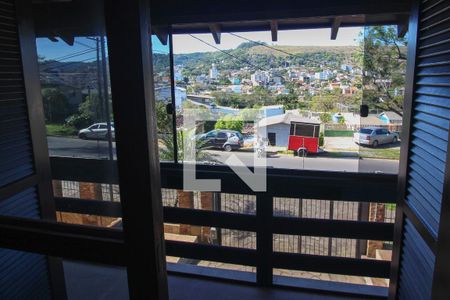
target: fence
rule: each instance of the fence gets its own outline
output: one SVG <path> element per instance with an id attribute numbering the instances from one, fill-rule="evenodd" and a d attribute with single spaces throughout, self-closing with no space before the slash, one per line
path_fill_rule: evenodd
<path id="1" fill-rule="evenodd" d="M 395 219 L 395 205 L 391 204 L 369 203 L 295 198 L 273 197 L 273 215 L 279 217 L 287 217 L 336 220 L 373 221 L 393 223 Z M 273 234 L 273 251 L 292 253 L 335 256 L 354 258 L 358 258 L 364 255 L 375 256 L 375 250 L 383 248 L 385 244 L 369 241 L 362 245 L 360 240 L 325 237 L 304 236 Z M 202 192 L 186 192 L 174 189 L 162 188 L 161 191 L 163 207 L 181 207 L 197 209 L 205 209 L 240 214 L 256 215 L 256 196 L 252 195 L 224 193 L 203 193 L 212 195 L 206 200 L 202 200 Z M 200 236 L 197 239 L 213 244 L 232 247 L 256 249 L 256 232 L 234 230 L 223 228 L 208 228 L 208 230 L 202 230 L 192 231 L 184 229 L 184 234 L 199 234 L 208 233 L 208 237 Z M 89 184 L 97 188 L 101 186 L 101 193 L 94 193 L 94 198 L 98 200 L 120 202 L 119 186 L 115 184 L 102 184 L 84 183 L 69 181 L 55 181 L 61 188 L 60 194 L 64 197 L 79 198 L 84 185 Z M 166 231 L 173 232 L 173 228 L 166 227 Z M 66 221 L 73 221 L 75 219 L 66 217 Z M 89 221 L 92 226 L 93 222 L 91 217 Z M 368 205 L 367 209 L 363 209 L 364 205 Z M 106 223 L 100 221 L 98 225 Z M 180 233 L 180 228 L 175 231 Z"/>

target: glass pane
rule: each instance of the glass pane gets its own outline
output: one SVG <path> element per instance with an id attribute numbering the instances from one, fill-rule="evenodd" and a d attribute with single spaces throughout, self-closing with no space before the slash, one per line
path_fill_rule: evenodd
<path id="1" fill-rule="evenodd" d="M 121 207 L 114 202 L 120 202 L 119 187 L 107 181 L 111 179 L 110 172 L 116 165 L 115 130 L 108 62 L 108 42 L 105 35 L 103 6 L 89 6 L 89 1 L 77 1 L 76 5 L 88 7 L 91 11 L 83 21 L 73 21 L 70 27 L 62 26 L 58 18 L 49 23 L 41 24 L 44 20 L 36 18 L 37 37 L 36 41 L 48 145 L 50 157 L 58 157 L 63 165 L 52 170 L 53 175 L 70 179 L 61 181 L 54 177 L 53 190 L 57 209 L 57 221 L 75 224 L 116 228 L 121 229 L 121 226 L 115 226 L 120 220 Z M 95 168 L 97 178 L 90 182 L 77 178 L 70 180 L 76 168 L 86 168 L 82 164 L 92 162 L 84 159 L 96 159 L 100 167 Z M 71 10 L 74 3 L 73 2 L 36 4 L 37 9 L 41 5 L 45 5 L 45 9 L 50 15 L 61 16 Z M 97 208 L 85 212 L 71 202 L 79 199 L 90 201 L 95 200 L 99 201 Z M 67 167 L 63 158 L 83 158 L 73 162 Z M 90 215 L 98 209 L 104 211 L 98 215 Z M 111 216 L 104 212 L 115 211 Z M 75 202 L 80 206 L 83 202 Z M 117 178 L 112 179 L 117 183 Z"/>
<path id="2" fill-rule="evenodd" d="M 363 103 L 369 107 L 369 116 L 361 117 L 359 130 L 354 134 L 354 141 L 359 144 L 359 172 L 397 173 L 400 155 L 403 108 L 403 102 L 405 87 L 407 45 L 407 37 L 398 37 L 396 26 L 371 26 L 365 28 L 362 38 L 364 42 L 362 60 L 364 72 L 363 81 Z"/>
<path id="3" fill-rule="evenodd" d="M 53 294 L 55 290 L 62 288 L 53 285 L 53 282 L 59 282 L 58 278 L 63 277 L 67 299 L 129 299 L 127 272 L 126 268 L 122 267 L 77 261 L 62 259 L 59 262 L 63 267 L 48 269 L 49 257 L 44 255 L 29 252 L 0 248 L 0 264 L 2 275 L 0 279 L 1 288 L 0 293 L 0 299 L 54 299 Z M 53 273 L 57 270 L 63 273 Z M 56 277 L 55 281 L 51 280 Z"/>
<path id="4" fill-rule="evenodd" d="M 173 117 L 171 113 L 171 109 L 168 109 L 168 106 L 172 106 L 172 90 L 171 79 L 170 56 L 170 51 L 169 42 L 167 45 L 163 45 L 159 39 L 153 34 L 151 39 L 152 45 L 152 53 L 153 63 L 154 83 L 155 105 L 156 110 L 158 137 L 159 155 L 161 161 L 174 161 L 175 151 L 175 144 L 173 130 Z M 175 91 L 176 99 L 182 93 L 182 89 L 178 87 Z"/>
<path id="5" fill-rule="evenodd" d="M 364 43 L 363 28 L 341 28 L 337 40 L 329 40 L 329 30 L 324 29 L 280 31 L 278 41 L 274 43 L 270 39 L 270 32 L 223 33 L 221 43 L 216 45 L 210 34 L 194 34 L 174 35 L 174 61 L 179 79 L 176 83 L 186 88 L 188 94 L 177 112 L 185 123 L 189 110 L 196 109 L 198 119 L 190 133 L 195 136 L 196 146 L 197 162 L 212 164 L 225 164 L 232 155 L 248 166 L 254 165 L 254 157 L 261 154 L 266 158 L 267 166 L 275 168 L 327 170 L 332 171 L 359 171 L 358 145 L 353 142 L 353 132 L 359 125 L 359 109 L 362 97 L 362 68 L 360 50 Z M 239 132 L 243 139 L 234 141 L 229 139 L 210 136 L 214 130 Z M 187 135 L 185 124 L 176 122 L 180 134 Z M 180 145 L 179 154 L 187 153 Z M 255 119 L 255 115 L 259 115 L 260 119 Z"/>
<path id="6" fill-rule="evenodd" d="M 67 296 L 69 300 L 84 299 L 129 299 L 127 272 L 126 268 L 122 267 L 76 261 L 68 260 L 63 260 L 63 266 L 66 288 Z"/>
<path id="7" fill-rule="evenodd" d="M 52 299 L 51 294 L 50 279 L 48 274 L 47 257 L 43 255 L 10 249 L 0 248 L 0 268 L 1 272 L 0 283 L 0 299 Z"/>
<path id="8" fill-rule="evenodd" d="M 46 37 L 37 37 L 36 42 L 38 52 L 42 94 L 47 131 L 49 151 L 51 156 L 81 157 L 86 158 L 115 159 L 115 134 L 111 102 L 107 55 L 107 43 L 104 36 L 93 35 L 91 36 L 75 36 L 73 42 L 66 42 L 60 38 L 53 41 Z"/>

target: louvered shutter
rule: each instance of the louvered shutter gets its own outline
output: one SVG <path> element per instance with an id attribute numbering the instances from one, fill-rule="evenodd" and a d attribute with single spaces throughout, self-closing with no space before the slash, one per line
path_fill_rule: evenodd
<path id="1" fill-rule="evenodd" d="M 448 187 L 448 164 L 450 113 L 450 0 L 424 0 L 416 2 L 416 8 L 413 13 L 410 31 L 414 53 L 409 63 L 414 63 L 414 71 L 407 75 L 410 83 L 410 98 L 406 97 L 405 101 L 410 101 L 410 108 L 408 145 L 403 144 L 402 147 L 408 147 L 407 158 L 402 162 L 400 173 L 403 192 L 401 200 L 404 208 L 401 215 L 401 232 L 396 240 L 399 245 L 398 252 L 398 272 L 394 278 L 396 297 L 400 299 L 431 299 L 436 297 L 433 291 L 435 280 L 435 274 L 439 259 L 437 249 L 441 239 L 445 239 L 440 233 L 444 225 L 442 221 L 444 204 Z M 394 265 L 396 256 L 394 252 Z"/>
<path id="2" fill-rule="evenodd" d="M 24 76 L 15 1 L 11 0 L 0 0 L 0 7 L 0 193 L 0 216 L 8 216 L 40 219 L 42 209 L 39 199 L 39 188 L 36 175 L 36 169 L 28 110 L 27 93 Z M 8 249 L 0 249 L 0 299 L 47 299 L 51 298 L 49 278 L 49 262 L 46 256 Z M 21 184 L 25 182 L 29 184 Z"/>

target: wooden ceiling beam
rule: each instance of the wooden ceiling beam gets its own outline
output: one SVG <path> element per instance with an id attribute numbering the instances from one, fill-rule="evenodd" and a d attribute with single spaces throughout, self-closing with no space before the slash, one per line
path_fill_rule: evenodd
<path id="1" fill-rule="evenodd" d="M 272 41 L 275 42 L 278 40 L 278 22 L 276 20 L 272 20 L 270 21 L 271 35 Z"/>
<path id="2" fill-rule="evenodd" d="M 402 17 L 404 18 L 399 18 L 399 21 L 397 25 L 397 35 L 399 38 L 403 38 L 406 34 L 408 31 L 409 26 L 409 22 L 408 18 Z"/>
<path id="3" fill-rule="evenodd" d="M 64 42 L 70 46 L 73 46 L 74 44 L 75 36 L 70 34 L 65 34 L 67 35 L 61 34 L 59 34 L 59 38 L 64 41 Z"/>
<path id="4" fill-rule="evenodd" d="M 152 27 L 153 34 L 155 34 L 163 46 L 168 44 L 169 31 L 169 27 L 163 26 L 156 26 Z"/>
<path id="5" fill-rule="evenodd" d="M 332 22 L 331 29 L 331 40 L 336 40 L 339 28 L 341 24 L 342 18 L 340 17 L 335 17 Z"/>
<path id="6" fill-rule="evenodd" d="M 221 42 L 221 26 L 218 24 L 209 24 L 209 28 L 211 32 L 213 37 L 216 44 L 220 44 Z"/>

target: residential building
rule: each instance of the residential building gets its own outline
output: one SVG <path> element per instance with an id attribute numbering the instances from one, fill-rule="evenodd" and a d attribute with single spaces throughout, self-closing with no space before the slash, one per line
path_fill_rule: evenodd
<path id="1" fill-rule="evenodd" d="M 386 111 L 379 114 L 378 117 L 381 120 L 385 123 L 389 125 L 401 125 L 402 123 L 403 117 L 396 113 L 397 112 L 390 111 Z"/>
<path id="2" fill-rule="evenodd" d="M 279 115 L 275 115 L 267 117 L 259 121 L 256 128 L 256 133 L 259 138 L 267 139 L 271 146 L 283 147 L 287 147 L 288 145 L 289 138 L 291 126 L 291 122 L 298 122 L 312 124 L 321 124 L 317 119 L 305 118 L 297 114 L 290 112 Z"/>
<path id="3" fill-rule="evenodd" d="M 169 103 L 171 102 L 171 87 L 169 86 L 163 86 L 165 87 L 161 87 L 155 88 L 155 99 L 159 101 L 163 101 Z M 175 103 L 177 108 L 181 108 L 183 102 L 187 99 L 187 95 L 186 90 L 187 89 L 179 87 L 175 87 Z"/>
<path id="4" fill-rule="evenodd" d="M 267 85 L 271 79 L 269 73 L 266 71 L 254 71 L 256 72 L 251 75 L 251 80 L 253 85 L 256 86 L 263 85 Z"/>
<path id="5" fill-rule="evenodd" d="M 209 79 L 212 80 L 217 80 L 218 78 L 218 71 L 215 64 L 213 63 L 209 71 Z"/>

